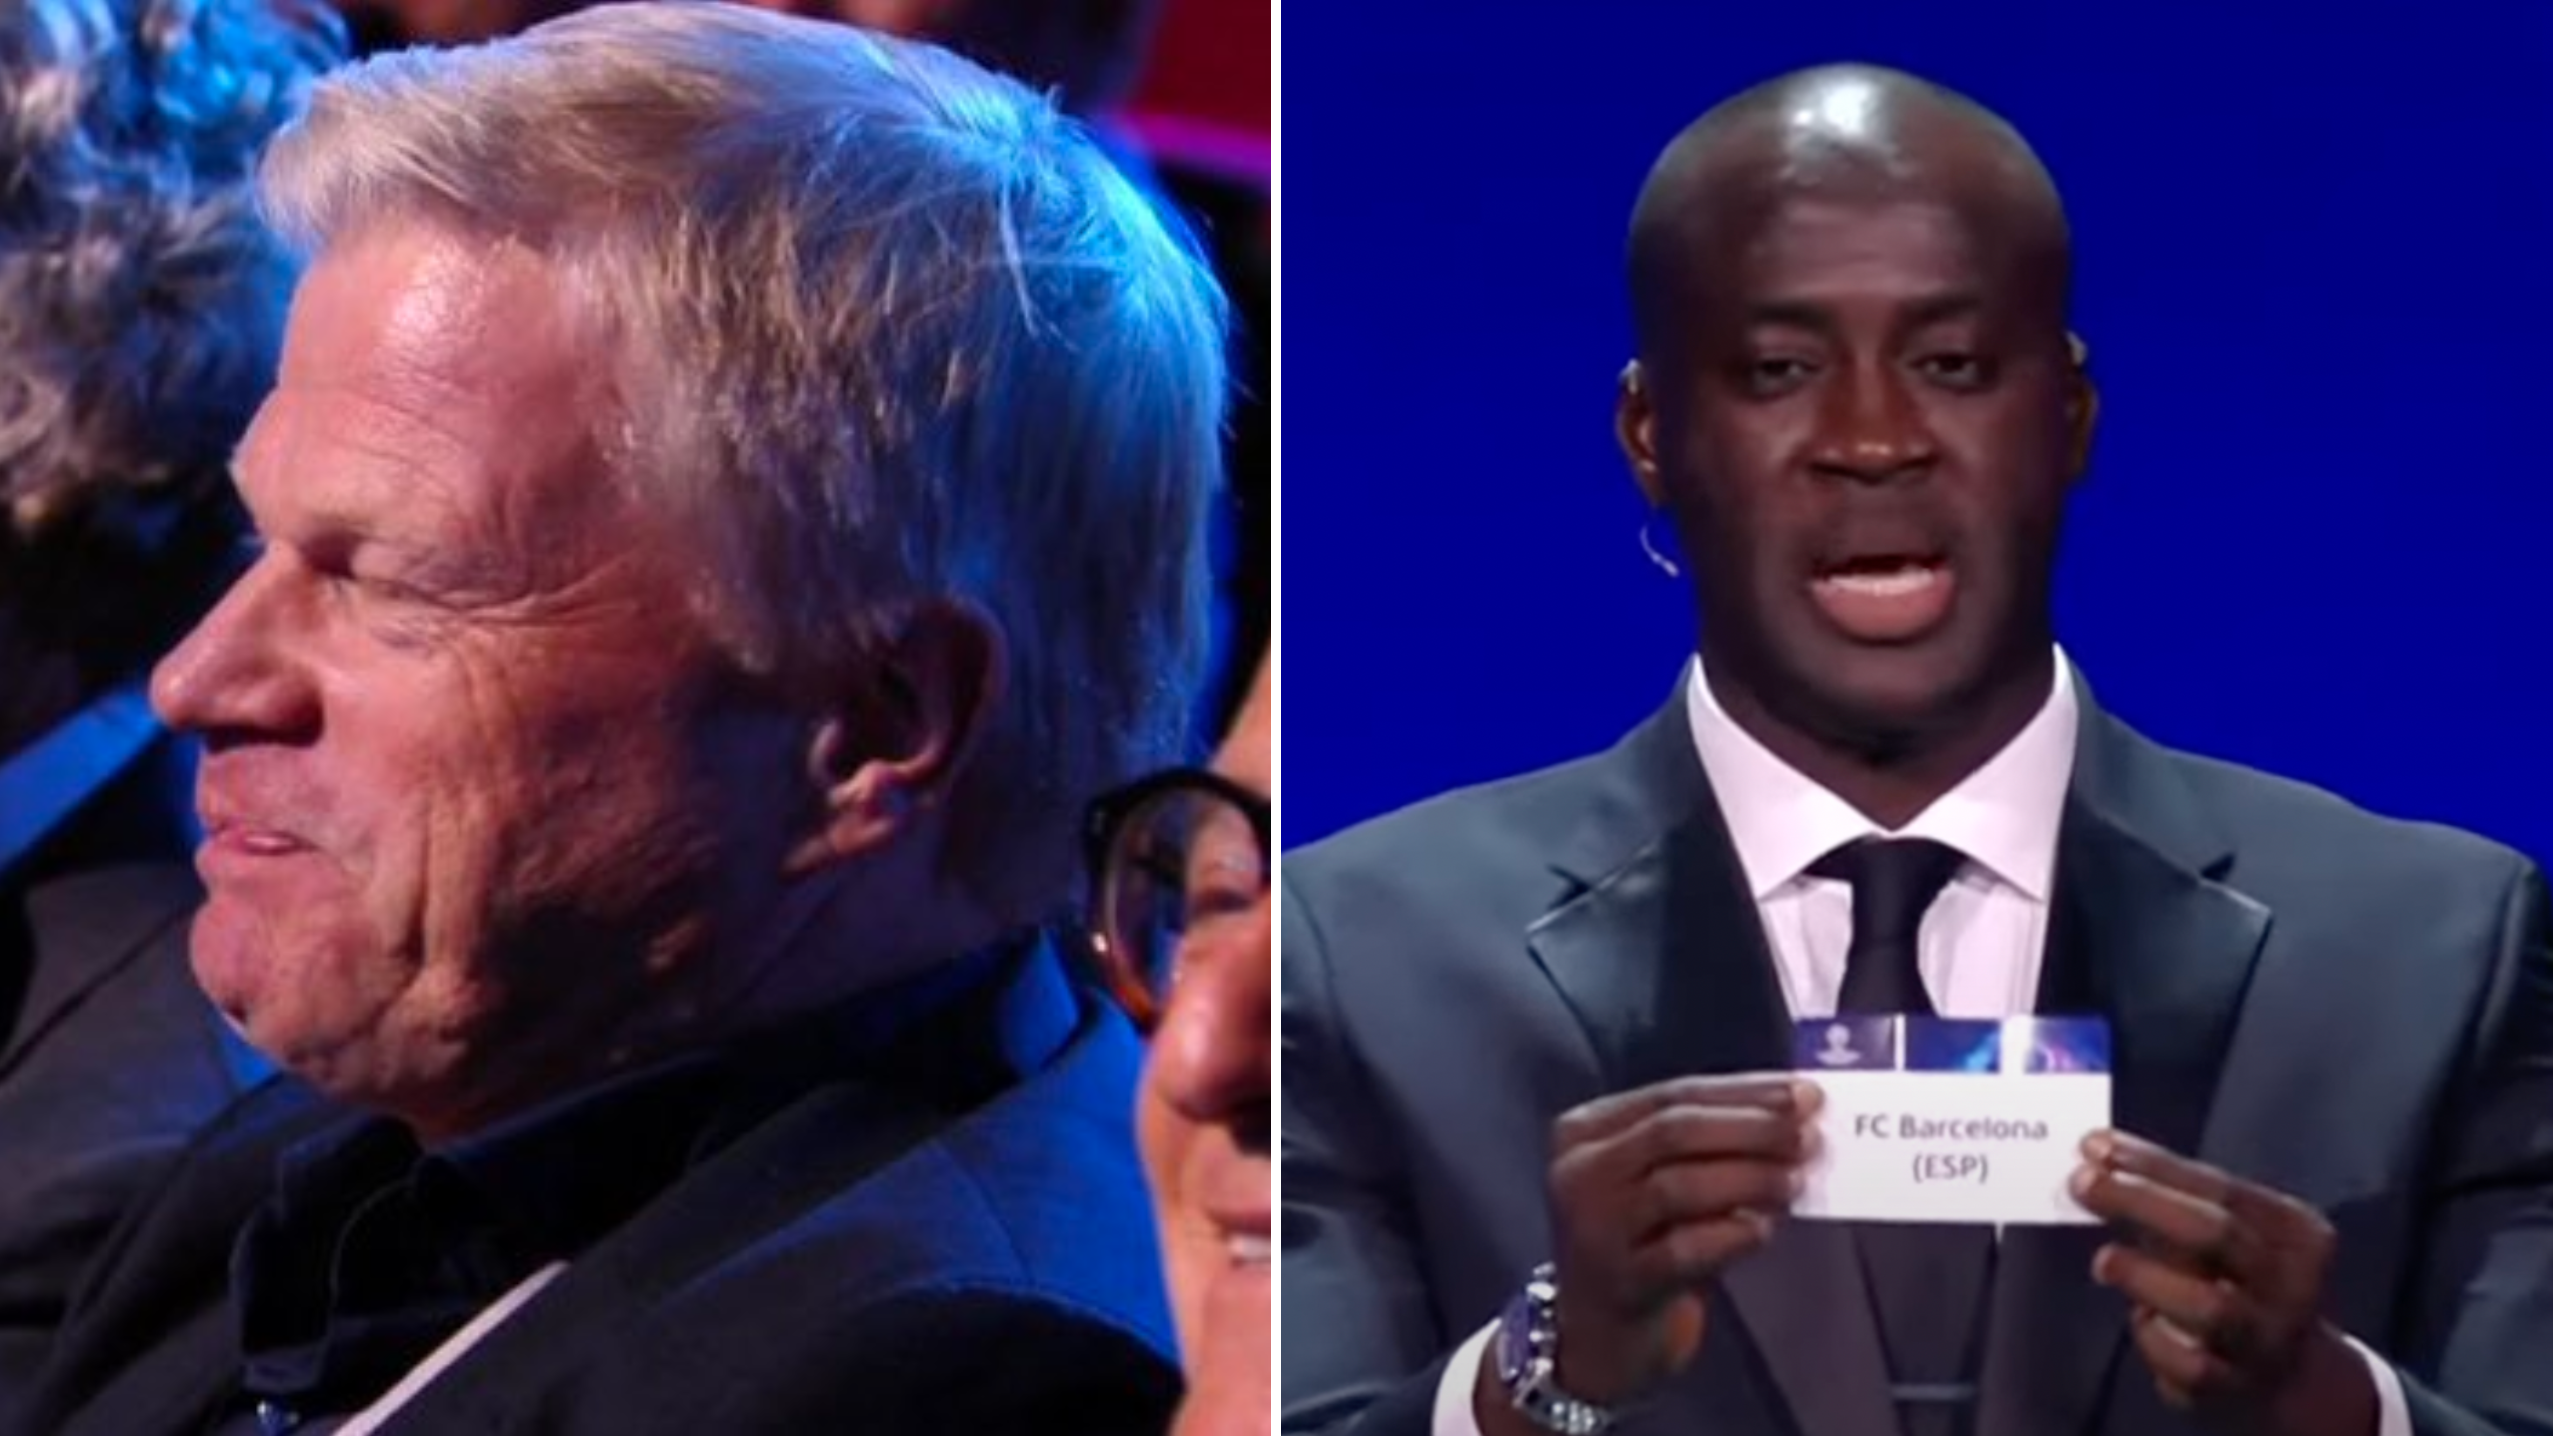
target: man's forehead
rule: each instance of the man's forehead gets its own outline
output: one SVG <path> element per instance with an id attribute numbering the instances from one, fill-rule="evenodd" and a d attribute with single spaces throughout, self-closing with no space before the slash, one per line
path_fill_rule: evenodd
<path id="1" fill-rule="evenodd" d="M 289 481 L 292 491 L 264 496 L 300 508 L 367 512 L 396 506 L 402 495 L 432 481 L 450 487 L 486 480 L 522 498 L 523 479 L 583 457 L 591 440 L 599 382 L 586 347 L 576 342 L 551 262 L 521 246 L 492 243 L 440 224 L 380 221 L 333 240 L 316 258 L 296 295 L 278 381 L 252 424 L 235 465 L 255 506 L 257 484 Z"/>
<path id="2" fill-rule="evenodd" d="M 1706 315 L 1730 323 L 1812 321 L 1848 306 L 1880 306 L 1897 319 L 1913 322 L 1960 317 L 2040 294 L 2053 271 L 2038 261 L 2047 254 L 2008 226 L 1999 227 L 1990 205 L 1953 193 L 1916 189 L 1876 193 L 1807 185 L 1767 195 L 1761 203 L 1718 212 L 1684 232 L 1666 259 L 1675 274 L 1669 289 L 1688 321 Z"/>
<path id="3" fill-rule="evenodd" d="M 1787 196 L 1751 225 L 1726 237 L 1721 262 L 1739 261 L 1752 270 L 1771 273 L 1822 265 L 1888 262 L 1936 271 L 1963 271 L 1975 268 L 1989 241 L 1976 218 L 1954 204 L 1932 196 L 1914 195 L 1892 198 L 1831 197 L 1812 189 Z"/>
<path id="4" fill-rule="evenodd" d="M 557 269 L 549 259 L 523 246 L 479 238 L 449 224 L 393 216 L 360 226 L 328 243 L 313 260 L 294 298 L 282 358 L 284 383 L 361 384 L 378 388 L 456 391 L 484 386 L 500 388 L 533 378 L 532 365 L 573 365 L 562 351 L 570 338 Z"/>

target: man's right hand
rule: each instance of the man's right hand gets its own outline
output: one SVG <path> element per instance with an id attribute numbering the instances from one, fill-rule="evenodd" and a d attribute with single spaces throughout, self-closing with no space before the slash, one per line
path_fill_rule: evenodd
<path id="1" fill-rule="evenodd" d="M 1817 1089 L 1785 1073 L 1679 1079 L 1596 1100 L 1566 1113 L 1556 1122 L 1550 1181 L 1558 1288 L 1558 1386 L 1576 1398 L 1609 1407 L 1634 1401 L 1689 1364 L 1701 1345 L 1706 1318 L 1703 1290 L 1718 1270 L 1762 1245 L 1800 1190 L 1802 1163 L 1814 1152 Z M 1496 1379 L 1494 1348 L 1485 1353 L 1473 1407 L 1485 1434 L 1528 1430 Z"/>

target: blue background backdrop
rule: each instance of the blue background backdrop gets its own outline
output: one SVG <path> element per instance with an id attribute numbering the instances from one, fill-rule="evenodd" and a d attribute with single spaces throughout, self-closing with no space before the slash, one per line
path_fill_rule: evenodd
<path id="1" fill-rule="evenodd" d="M 1618 256 L 1631 199 L 1658 147 L 1711 102 L 1781 70 L 1837 58 L 1896 64 L 1962 89 L 2018 124 L 2067 195 L 2078 241 L 2077 325 L 2091 341 L 2106 408 L 2091 473 L 2075 502 L 2060 588 L 2060 636 L 2104 703 L 2155 738 L 2322 783 L 2380 811 L 2452 822 L 2553 854 L 2553 0 L 2451 0 L 2370 7 L 2357 21 L 2287 4 L 1588 3 L 1569 6 L 1300 4 L 1285 32 L 1292 114 L 1284 129 L 1288 486 L 1284 843 L 1291 846 L 1445 788 L 1600 749 L 1666 699 L 1691 641 L 1690 602 L 1635 547 L 1643 509 L 1610 439 L 1612 381 L 1629 348 Z"/>

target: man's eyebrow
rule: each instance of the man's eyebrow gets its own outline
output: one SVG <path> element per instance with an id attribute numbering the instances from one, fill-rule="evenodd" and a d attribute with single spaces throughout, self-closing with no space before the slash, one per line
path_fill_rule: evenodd
<path id="1" fill-rule="evenodd" d="M 1749 303 L 1745 308 L 1742 317 L 1747 328 L 1777 327 L 1803 329 L 1822 334 L 1830 333 L 1835 326 L 1832 314 L 1823 306 L 1806 300 L 1768 300 Z"/>
<path id="2" fill-rule="evenodd" d="M 1904 317 L 1910 326 L 1916 327 L 1973 317 L 1982 312 L 1986 306 L 1984 296 L 1970 291 L 1956 291 L 1920 299 L 1907 306 Z"/>
<path id="3" fill-rule="evenodd" d="M 1788 327 L 1824 334 L 1834 331 L 1837 321 L 1830 307 L 1814 300 L 1782 298 L 1750 302 L 1741 316 L 1748 327 Z M 1914 327 L 1974 316 L 1987 308 L 1984 295 L 1965 289 L 1925 295 L 1902 305 L 1901 323 Z"/>

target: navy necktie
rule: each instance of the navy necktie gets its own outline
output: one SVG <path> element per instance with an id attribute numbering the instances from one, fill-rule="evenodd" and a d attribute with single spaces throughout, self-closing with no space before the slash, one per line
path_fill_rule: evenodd
<path id="1" fill-rule="evenodd" d="M 1854 1229 L 1872 1306 L 1882 1334 L 1907 1436 L 1951 1436 L 1968 1429 L 1974 1408 L 1973 1375 L 1982 1307 L 1994 1253 L 1992 1228 L 1971 1225 L 1864 1223 Z M 1853 927 L 1838 1013 L 1930 1016 L 1936 1012 L 1920 976 L 1918 936 L 1924 914 L 1964 861 L 1959 851 L 1929 840 L 1866 840 L 1837 849 L 1809 870 L 1852 885 Z"/>

